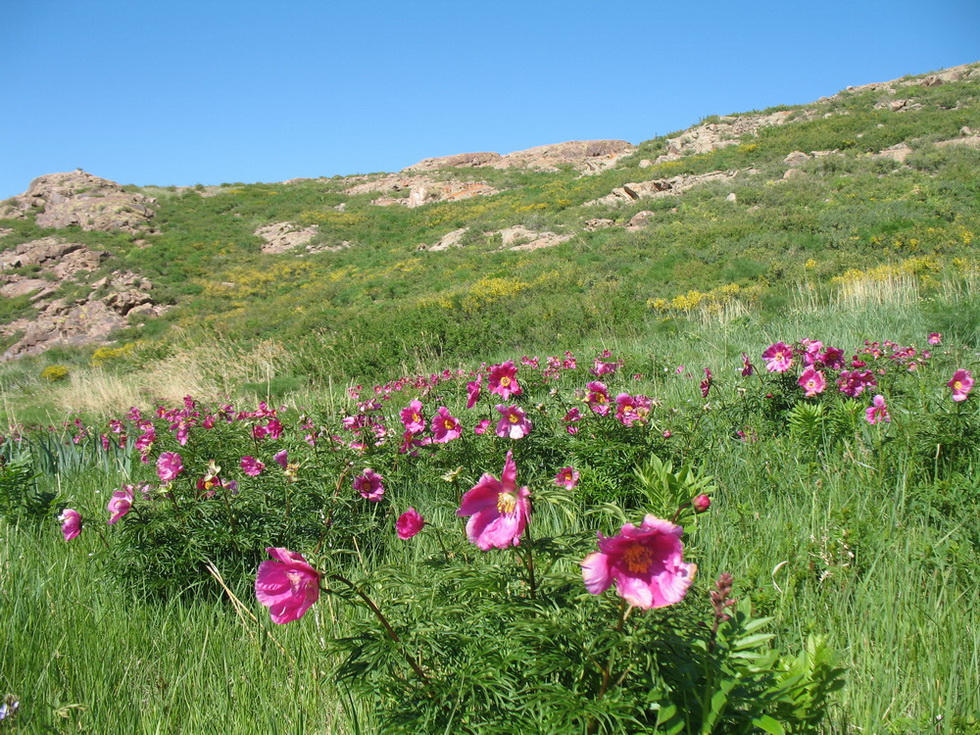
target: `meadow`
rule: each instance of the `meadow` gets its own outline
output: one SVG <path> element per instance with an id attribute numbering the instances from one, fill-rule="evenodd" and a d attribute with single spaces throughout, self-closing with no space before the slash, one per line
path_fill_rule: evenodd
<path id="1" fill-rule="evenodd" d="M 980 292 L 977 272 L 980 85 L 969 79 L 856 90 L 790 109 L 787 124 L 759 129 L 722 148 L 658 162 L 669 137 L 653 138 L 608 170 L 446 169 L 433 177 L 489 183 L 498 194 L 410 207 L 373 205 L 377 193 L 349 194 L 350 177 L 214 187 L 130 187 L 159 198 L 152 233 L 40 229 L 32 218 L 0 220 L 0 250 L 52 235 L 109 253 L 97 270 L 57 284 L 53 297 L 81 300 L 101 277 L 120 270 L 148 278 L 163 315 L 133 317 L 109 345 L 56 348 L 0 365 L 0 732 L 115 733 L 886 733 L 980 733 L 978 388 Z M 627 183 L 727 172 L 682 194 L 621 204 L 589 204 Z M 282 221 L 320 227 L 311 252 L 262 253 L 256 227 Z M 515 226 L 572 236 L 557 246 L 526 252 L 505 249 L 500 229 Z M 37 309 L 28 296 L 0 299 L 0 322 L 29 316 Z M 469 229 L 459 249 L 420 248 L 463 226 Z M 627 225 L 640 211 L 651 212 L 643 229 Z M 4 350 L 23 335 L 6 330 Z M 904 142 L 901 159 L 882 154 Z"/>
<path id="2" fill-rule="evenodd" d="M 187 401 L 159 409 L 9 436 L 4 443 L 1 688 L 20 704 L 3 728 L 16 732 L 554 732 L 976 732 L 980 715 L 977 556 L 979 541 L 976 450 L 980 421 L 971 382 L 977 368 L 974 288 L 952 283 L 927 293 L 864 291 L 865 299 L 815 303 L 805 296 L 780 321 L 695 323 L 669 336 L 614 340 L 551 355 L 497 355 L 493 361 L 399 377 L 298 406 Z M 689 578 L 655 589 L 652 602 L 609 579 L 587 590 L 581 565 L 626 524 L 641 530 L 652 515 L 677 529 Z M 518 534 L 480 545 L 457 512 L 465 494 L 480 485 L 505 493 L 495 506 L 504 515 L 529 505 Z M 303 555 L 300 603 L 267 608 L 255 598 L 256 569 L 272 560 L 265 548 Z M 66 543 L 56 518 L 67 507 L 80 513 L 81 533 Z M 412 506 L 426 521 L 420 529 L 406 520 L 395 523 Z M 934 315 L 959 315 L 939 334 Z"/>

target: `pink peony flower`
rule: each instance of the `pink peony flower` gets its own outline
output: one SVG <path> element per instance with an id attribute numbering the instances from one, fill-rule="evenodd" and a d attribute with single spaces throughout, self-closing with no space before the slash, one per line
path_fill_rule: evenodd
<path id="1" fill-rule="evenodd" d="M 173 452 L 162 452 L 158 458 L 157 463 L 157 473 L 162 483 L 170 483 L 183 469 L 182 460 L 180 454 Z"/>
<path id="2" fill-rule="evenodd" d="M 499 404 L 494 407 L 501 415 L 495 430 L 496 435 L 500 437 L 504 437 L 516 440 L 520 439 L 529 434 L 532 428 L 532 424 L 522 409 L 516 405 L 506 406 Z"/>
<path id="3" fill-rule="evenodd" d="M 513 395 L 520 395 L 522 390 L 516 378 L 517 369 L 512 361 L 508 361 L 501 364 L 491 366 L 488 378 L 488 388 L 490 392 L 500 395 L 503 400 L 507 400 Z"/>
<path id="4" fill-rule="evenodd" d="M 467 384 L 467 401 L 466 408 L 469 409 L 476 405 L 481 395 L 482 379 L 481 376 L 478 380 L 469 382 Z"/>
<path id="5" fill-rule="evenodd" d="M 512 452 L 508 451 L 500 480 L 487 473 L 482 476 L 476 485 L 463 495 L 457 517 L 471 516 L 466 527 L 468 539 L 484 551 L 494 548 L 502 549 L 519 544 L 521 535 L 526 527 L 530 513 L 529 491 L 527 487 L 516 488 L 516 466 L 512 458 Z"/>
<path id="6" fill-rule="evenodd" d="M 425 523 L 424 519 L 412 506 L 396 520 L 396 532 L 399 538 L 403 540 L 407 540 L 413 537 L 420 532 Z"/>
<path id="7" fill-rule="evenodd" d="M 713 376 L 709 368 L 704 368 L 705 378 L 700 383 L 700 390 L 703 398 L 707 399 L 710 389 L 713 384 Z"/>
<path id="8" fill-rule="evenodd" d="M 259 564 L 254 588 L 258 601 L 270 609 L 271 618 L 274 623 L 283 624 L 296 620 L 303 616 L 319 596 L 320 574 L 308 564 L 301 554 L 282 548 L 270 548 L 265 549 L 276 561 L 265 561 Z"/>
<path id="9" fill-rule="evenodd" d="M 275 462 L 279 464 L 285 471 L 288 465 L 288 453 L 285 449 L 276 453 L 273 458 Z"/>
<path id="10" fill-rule="evenodd" d="M 414 433 L 419 433 L 425 430 L 426 420 L 422 414 L 423 404 L 417 400 L 412 400 L 407 407 L 401 410 L 400 417 L 406 431 Z"/>
<path id="11" fill-rule="evenodd" d="M 131 508 L 134 498 L 133 485 L 123 485 L 122 489 L 114 492 L 112 498 L 109 500 L 107 508 L 111 515 L 107 522 L 109 525 L 114 524 L 120 519 L 128 513 Z"/>
<path id="12" fill-rule="evenodd" d="M 462 428 L 460 422 L 450 414 L 448 408 L 440 405 L 432 419 L 431 426 L 433 434 L 433 441 L 437 443 L 446 443 L 461 436 L 462 432 Z"/>
<path id="13" fill-rule="evenodd" d="M 62 533 L 66 542 L 72 540 L 80 534 L 81 528 L 81 517 L 79 513 L 73 509 L 67 508 L 59 515 L 58 520 L 62 521 Z"/>
<path id="14" fill-rule="evenodd" d="M 866 408 L 866 419 L 870 424 L 874 425 L 880 422 L 890 423 L 890 417 L 884 397 L 880 394 L 873 397 L 873 406 Z"/>
<path id="15" fill-rule="evenodd" d="M 741 355 L 743 366 L 741 372 L 742 377 L 747 377 L 752 375 L 754 371 L 754 367 L 749 360 L 748 356 L 743 352 Z"/>
<path id="16" fill-rule="evenodd" d="M 569 466 L 559 470 L 554 479 L 555 484 L 570 490 L 575 488 L 579 481 L 580 476 L 578 471 Z"/>
<path id="17" fill-rule="evenodd" d="M 946 385 L 952 389 L 952 401 L 957 402 L 965 400 L 972 389 L 974 382 L 970 371 L 963 369 L 957 369 L 952 378 Z"/>
<path id="18" fill-rule="evenodd" d="M 563 418 L 563 421 L 566 425 L 566 430 L 568 434 L 573 435 L 578 432 L 578 427 L 574 425 L 582 419 L 581 411 L 576 407 L 572 407 Z"/>
<path id="19" fill-rule="evenodd" d="M 581 563 L 586 588 L 592 594 L 601 594 L 615 581 L 618 594 L 630 604 L 645 609 L 662 607 L 679 602 L 684 596 L 694 577 L 696 565 L 683 563 L 681 538 L 684 528 L 648 514 L 638 528 L 627 522 L 616 537 L 599 536 L 599 551 L 589 554 Z"/>
<path id="20" fill-rule="evenodd" d="M 782 373 L 789 369 L 793 361 L 793 353 L 791 348 L 781 341 L 769 346 L 762 354 L 763 359 L 766 360 L 766 367 L 769 372 L 777 372 Z"/>
<path id="21" fill-rule="evenodd" d="M 474 428 L 474 434 L 479 435 L 483 435 L 486 431 L 490 423 L 490 419 L 483 419 L 476 424 Z"/>
<path id="22" fill-rule="evenodd" d="M 384 494 L 383 477 L 369 468 L 364 470 L 362 474 L 357 476 L 353 480 L 353 488 L 364 498 L 373 502 L 378 502 L 382 499 Z"/>
<path id="23" fill-rule="evenodd" d="M 643 395 L 632 396 L 626 393 L 621 393 L 616 396 L 615 402 L 617 403 L 616 419 L 625 426 L 630 427 L 633 423 L 638 421 L 643 422 L 649 414 L 652 403 L 650 399 Z"/>
<path id="24" fill-rule="evenodd" d="M 585 402 L 595 414 L 603 416 L 607 415 L 610 409 L 609 402 L 609 393 L 606 385 L 599 381 L 593 381 L 588 383 L 586 387 L 588 391 Z"/>
<path id="25" fill-rule="evenodd" d="M 241 458 L 241 468 L 245 474 L 251 477 L 255 477 L 261 474 L 265 467 L 264 463 L 251 456 L 246 456 Z"/>
<path id="26" fill-rule="evenodd" d="M 711 502 L 711 498 L 706 494 L 702 493 L 695 497 L 691 502 L 694 509 L 697 513 L 701 513 L 705 512 L 710 508 Z"/>
<path id="27" fill-rule="evenodd" d="M 824 374 L 810 365 L 803 372 L 797 383 L 805 390 L 805 397 L 812 397 L 824 391 L 826 387 L 826 380 Z"/>
<path id="28" fill-rule="evenodd" d="M 928 343 L 932 345 L 937 345 L 941 344 L 942 339 L 941 338 L 941 334 L 936 332 L 931 332 L 928 337 Z"/>

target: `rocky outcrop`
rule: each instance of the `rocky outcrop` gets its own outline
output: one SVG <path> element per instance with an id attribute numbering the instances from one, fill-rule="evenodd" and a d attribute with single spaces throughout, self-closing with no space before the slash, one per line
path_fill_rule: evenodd
<path id="1" fill-rule="evenodd" d="M 425 159 L 404 169 L 403 172 L 430 171 L 448 168 L 463 168 L 484 166 L 496 162 L 501 158 L 500 154 L 492 152 L 480 152 L 476 153 L 466 153 Z"/>
<path id="2" fill-rule="evenodd" d="M 557 171 L 562 166 L 567 165 L 585 173 L 595 173 L 614 166 L 621 158 L 632 153 L 635 148 L 631 143 L 621 140 L 591 140 L 589 141 L 573 141 L 535 147 L 506 154 L 490 164 L 493 168 L 526 168 L 544 171 Z"/>
<path id="3" fill-rule="evenodd" d="M 595 173 L 610 167 L 623 157 L 632 153 L 635 147 L 625 140 L 590 140 L 586 141 L 575 141 L 539 146 L 502 155 L 491 152 L 467 153 L 427 159 L 406 168 L 402 172 L 432 171 L 448 168 L 490 167 L 495 168 L 525 168 L 546 171 L 557 171 L 562 166 L 568 165 L 584 173 Z"/>
<path id="4" fill-rule="evenodd" d="M 673 177 L 626 184 L 613 190 L 610 194 L 600 198 L 586 203 L 585 206 L 603 205 L 607 206 L 633 202 L 643 199 L 652 199 L 677 195 L 692 188 L 709 182 L 733 179 L 739 171 L 714 171 L 709 173 L 690 175 L 681 175 Z"/>
<path id="5" fill-rule="evenodd" d="M 551 231 L 537 232 L 520 225 L 506 228 L 491 234 L 500 234 L 503 248 L 514 251 L 529 251 L 554 246 L 567 241 L 571 239 L 572 235 L 559 235 Z"/>
<path id="6" fill-rule="evenodd" d="M 463 238 L 469 230 L 467 226 L 452 231 L 442 236 L 437 242 L 430 246 L 424 244 L 420 244 L 417 249 L 437 252 L 446 250 L 452 247 L 461 247 Z"/>
<path id="7" fill-rule="evenodd" d="M 456 180 L 440 180 L 436 178 L 422 175 L 406 177 L 400 174 L 391 174 L 360 183 L 347 189 L 345 193 L 352 195 L 379 192 L 382 196 L 371 203 L 378 206 L 387 206 L 398 205 L 413 208 L 441 201 L 453 201 L 499 193 L 497 189 L 484 182 L 475 182 Z M 402 195 L 407 191 L 407 196 Z"/>
<path id="8" fill-rule="evenodd" d="M 151 294 L 152 282 L 134 273 L 117 271 L 88 285 L 87 296 L 69 301 L 63 298 L 51 298 L 63 281 L 81 281 L 84 274 L 99 267 L 108 254 L 89 250 L 79 243 L 64 243 L 55 238 L 44 238 L 24 244 L 0 256 L 0 296 L 11 298 L 30 295 L 30 301 L 37 311 L 33 317 L 14 321 L 0 327 L 0 334 L 8 337 L 19 333 L 21 338 L 0 357 L 1 362 L 25 355 L 39 354 L 55 346 L 80 346 L 104 344 L 114 330 L 127 325 L 131 317 L 147 317 L 162 314 L 168 307 L 156 304 Z M 48 276 L 51 280 L 9 271 L 24 266 L 36 266 L 37 275 Z"/>
<path id="9" fill-rule="evenodd" d="M 308 245 L 319 233 L 318 225 L 312 225 L 304 228 L 291 222 L 280 222 L 263 226 L 256 229 L 253 234 L 265 241 L 261 248 L 263 253 L 283 253 L 298 247 Z"/>
<path id="10" fill-rule="evenodd" d="M 155 213 L 156 200 L 138 193 L 126 191 L 114 182 L 91 175 L 79 169 L 73 172 L 48 174 L 34 179 L 27 192 L 10 200 L 0 210 L 0 217 L 22 218 L 34 213 L 37 226 L 58 229 L 76 225 L 84 230 L 105 231 L 119 230 L 132 233 L 145 233 L 152 230 L 151 223 Z"/>
<path id="11" fill-rule="evenodd" d="M 654 163 L 659 163 L 680 158 L 692 154 L 702 154 L 741 143 L 743 138 L 755 134 L 761 128 L 784 125 L 794 116 L 794 111 L 779 111 L 768 114 L 752 114 L 722 117 L 716 121 L 692 127 L 678 136 L 667 140 L 665 154 L 658 157 Z"/>

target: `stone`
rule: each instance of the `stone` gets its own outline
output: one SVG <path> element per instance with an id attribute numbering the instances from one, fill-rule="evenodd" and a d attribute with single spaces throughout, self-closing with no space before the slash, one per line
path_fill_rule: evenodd
<path id="1" fill-rule="evenodd" d="M 615 224 L 614 220 L 606 218 L 593 218 L 588 220 L 584 224 L 584 230 L 589 231 L 595 231 L 614 226 Z"/>
<path id="2" fill-rule="evenodd" d="M 873 156 L 877 158 L 885 158 L 904 163 L 906 159 L 912 152 L 912 148 L 905 143 L 902 142 L 884 149 Z"/>
<path id="3" fill-rule="evenodd" d="M 783 175 L 782 179 L 787 181 L 795 179 L 799 179 L 806 178 L 807 174 L 800 169 L 796 168 L 789 168 Z"/>
<path id="4" fill-rule="evenodd" d="M 631 217 L 626 226 L 630 230 L 637 230 L 646 227 L 655 216 L 655 212 L 648 210 L 642 210 Z"/>
<path id="5" fill-rule="evenodd" d="M 431 246 L 420 245 L 419 249 L 424 249 L 432 251 L 441 251 L 446 250 L 451 247 L 461 247 L 461 240 L 469 230 L 467 226 L 452 231 L 444 235 L 435 243 Z"/>
<path id="6" fill-rule="evenodd" d="M 260 249 L 265 253 L 283 253 L 303 245 L 307 245 L 311 240 L 319 234 L 319 229 L 317 225 L 311 225 L 304 228 L 299 225 L 288 222 L 280 222 L 263 226 L 256 229 L 253 234 L 265 240 L 265 244 Z"/>
<path id="7" fill-rule="evenodd" d="M 425 159 L 402 170 L 405 171 L 429 171 L 450 168 L 463 168 L 484 166 L 495 162 L 501 158 L 499 154 L 492 152 L 479 152 L 477 153 L 466 153 Z"/>
<path id="8" fill-rule="evenodd" d="M 806 153 L 799 151 L 793 151 L 784 158 L 783 162 L 792 166 L 798 166 L 803 164 L 810 160 L 810 158 Z"/>
<path id="9" fill-rule="evenodd" d="M 740 172 L 713 171 L 702 174 L 688 175 L 681 175 L 665 179 L 650 180 L 642 182 L 628 183 L 614 189 L 610 194 L 595 200 L 586 202 L 585 206 L 607 205 L 614 205 L 646 199 L 675 196 L 694 187 L 714 181 L 719 181 L 733 178 Z"/>
<path id="10" fill-rule="evenodd" d="M 730 192 L 726 198 L 726 201 L 734 203 L 737 203 L 737 196 L 735 192 Z"/>

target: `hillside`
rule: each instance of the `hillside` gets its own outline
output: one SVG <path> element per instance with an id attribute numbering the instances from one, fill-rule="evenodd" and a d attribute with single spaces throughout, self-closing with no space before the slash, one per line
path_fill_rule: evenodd
<path id="1" fill-rule="evenodd" d="M 425 160 L 396 173 L 189 188 L 122 186 L 80 171 L 39 177 L 25 194 L 0 204 L 0 349 L 6 362 L 8 391 L 51 364 L 116 366 L 119 371 L 140 370 L 186 346 L 235 346 L 229 354 L 265 355 L 264 364 L 286 390 L 353 378 L 378 379 L 396 369 L 433 360 L 454 361 L 596 338 L 669 330 L 685 319 L 759 318 L 786 309 L 805 291 L 814 299 L 887 279 L 914 278 L 925 284 L 976 273 L 975 239 L 980 228 L 980 63 L 845 90 L 810 104 L 711 117 L 684 131 L 633 145 L 624 141 L 579 141 L 509 153 L 479 152 Z"/>

